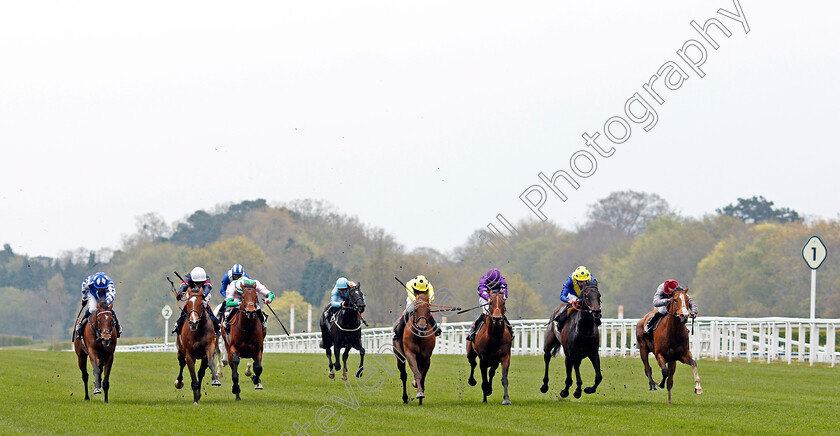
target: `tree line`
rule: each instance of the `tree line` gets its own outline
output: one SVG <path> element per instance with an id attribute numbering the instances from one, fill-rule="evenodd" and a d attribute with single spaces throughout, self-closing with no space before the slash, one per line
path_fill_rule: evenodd
<path id="1" fill-rule="evenodd" d="M 465 244 L 446 254 L 430 248 L 407 249 L 381 228 L 368 226 L 320 201 L 304 200 L 273 206 L 261 199 L 217 206 L 211 211 L 198 210 L 180 222 L 170 225 L 153 212 L 137 218 L 136 232 L 123 240 L 120 249 L 100 252 L 78 249 L 53 258 L 21 256 L 5 243 L 0 258 L 0 333 L 53 340 L 67 338 L 80 306 L 80 284 L 87 275 L 103 270 L 114 279 L 117 290 L 115 308 L 128 336 L 160 336 L 164 323 L 159 311 L 164 304 L 176 307 L 167 278 L 196 266 L 205 267 L 217 287 L 222 276 L 234 262 L 243 264 L 251 277 L 259 279 L 279 296 L 273 306 L 285 323 L 289 323 L 289 305 L 296 306 L 296 332 L 305 330 L 307 304 L 313 305 L 313 324 L 328 300 L 329 292 L 339 275 L 360 282 L 368 303 L 365 318 L 373 325 L 391 325 L 403 308 L 405 295 L 393 276 L 406 280 L 424 273 L 436 288 L 437 303 L 466 307 L 475 306 L 477 279 L 491 267 L 499 267 L 509 282 L 508 316 L 513 319 L 544 318 L 559 302 L 560 289 L 567 276 L 577 265 L 586 265 L 599 281 L 605 317 L 616 316 L 620 305 L 626 317 L 638 317 L 651 309 L 652 294 L 659 283 L 671 277 L 688 286 L 703 315 L 740 316 L 808 316 L 810 274 L 801 257 L 801 247 L 810 235 L 819 235 L 831 254 L 840 247 L 840 223 L 835 220 L 803 220 L 797 212 L 776 206 L 763 197 L 743 198 L 701 218 L 679 216 L 661 196 L 623 190 L 591 204 L 586 222 L 571 231 L 546 221 L 526 220 L 515 224 L 517 231 L 504 246 L 484 244 L 480 230 L 471 235 Z M 840 270 L 831 257 L 819 270 L 817 317 L 840 317 Z M 447 315 L 449 321 L 472 321 L 478 312 Z M 222 301 L 215 288 L 212 303 Z"/>

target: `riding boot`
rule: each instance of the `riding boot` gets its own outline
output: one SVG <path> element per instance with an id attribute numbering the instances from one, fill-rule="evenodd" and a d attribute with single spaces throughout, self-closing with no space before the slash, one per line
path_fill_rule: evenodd
<path id="1" fill-rule="evenodd" d="M 175 324 L 174 330 L 172 332 L 173 334 L 180 335 L 181 328 L 185 320 L 187 315 L 185 310 L 182 309 L 182 311 L 180 315 Z"/>
<path id="2" fill-rule="evenodd" d="M 121 337 L 123 333 L 121 325 L 119 321 L 115 312 L 116 311 L 111 310 L 111 312 L 114 317 L 115 326 L 117 333 L 117 338 Z"/>
<path id="3" fill-rule="evenodd" d="M 442 332 L 441 328 L 440 327 L 437 323 L 433 316 L 429 316 L 429 322 L 431 327 L 434 331 L 435 336 L 440 336 Z"/>
<path id="4" fill-rule="evenodd" d="M 214 327 L 214 331 L 217 336 L 220 335 L 221 330 L 220 329 L 220 320 L 213 314 L 212 309 L 209 308 L 209 306 L 205 306 L 207 312 L 210 317 Z"/>
<path id="5" fill-rule="evenodd" d="M 79 339 L 83 339 L 82 333 L 82 329 L 84 325 L 84 324 L 91 314 L 86 310 L 80 320 L 75 329 L 75 336 L 73 337 L 78 337 Z"/>
<path id="6" fill-rule="evenodd" d="M 562 332 L 564 322 L 565 322 L 568 317 L 568 305 L 566 305 L 560 312 L 556 318 L 555 317 L 555 321 L 557 325 L 557 332 Z"/>
<path id="7" fill-rule="evenodd" d="M 394 330 L 394 335 L 393 340 L 396 341 L 400 341 L 403 333 L 403 331 L 406 325 L 406 322 L 405 315 L 404 315 L 400 317 L 399 322 L 397 326 Z"/>
<path id="8" fill-rule="evenodd" d="M 475 336 L 477 332 L 481 327 L 482 322 L 484 318 L 484 315 L 482 314 L 475 320 L 467 337 L 466 340 L 472 342 L 475 340 Z"/>
<path id="9" fill-rule="evenodd" d="M 263 330 L 266 331 L 267 327 L 267 317 L 265 313 L 260 309 L 259 311 L 259 315 L 260 317 Z"/>
<path id="10" fill-rule="evenodd" d="M 652 338 L 653 330 L 653 326 L 655 326 L 659 319 L 664 315 L 657 311 L 656 311 L 646 324 L 644 328 L 644 336 L 648 338 Z"/>
<path id="11" fill-rule="evenodd" d="M 504 321 L 506 326 L 509 331 L 509 332 L 511 336 L 511 340 L 514 336 L 513 328 L 512 326 L 508 319 L 505 316 Z"/>
<path id="12" fill-rule="evenodd" d="M 225 332 L 230 333 L 230 320 L 236 311 L 235 309 L 231 309 L 226 311 L 224 320 L 223 325 Z"/>

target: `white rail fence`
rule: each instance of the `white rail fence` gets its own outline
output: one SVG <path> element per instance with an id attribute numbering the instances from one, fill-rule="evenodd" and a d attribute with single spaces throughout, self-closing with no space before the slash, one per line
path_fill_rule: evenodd
<path id="1" fill-rule="evenodd" d="M 729 359 L 744 358 L 749 362 L 756 361 L 769 362 L 775 360 L 828 363 L 833 367 L 840 359 L 840 354 L 837 350 L 837 334 L 840 327 L 840 319 L 782 318 L 778 317 L 760 318 L 698 317 L 695 321 L 694 334 L 690 336 L 690 347 L 695 358 Z M 637 319 L 603 319 L 600 329 L 600 355 L 631 357 L 639 354 L 635 333 Z M 515 333 L 512 351 L 513 355 L 541 355 L 548 321 L 544 319 L 527 320 L 511 320 Z M 266 337 L 265 352 L 284 353 L 323 353 L 324 349 L 319 348 L 320 333 L 300 333 L 289 336 L 271 335 Z M 437 339 L 435 354 L 465 354 L 465 339 L 470 328 L 471 322 L 442 324 L 443 334 Z M 393 335 L 390 327 L 362 329 L 363 344 L 366 350 L 379 350 L 382 345 L 391 343 Z M 120 345 L 116 351 L 131 352 L 173 352 L 176 348 L 171 344 L 158 344 Z"/>

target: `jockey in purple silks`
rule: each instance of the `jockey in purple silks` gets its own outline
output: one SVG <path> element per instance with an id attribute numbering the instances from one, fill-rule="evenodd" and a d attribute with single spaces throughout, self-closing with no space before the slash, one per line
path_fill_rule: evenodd
<path id="1" fill-rule="evenodd" d="M 468 341 L 474 341 L 476 333 L 482 327 L 485 316 L 488 312 L 489 301 L 491 292 L 503 292 L 505 301 L 508 297 L 508 293 L 506 280 L 498 269 L 492 268 L 484 275 L 479 280 L 479 284 L 477 289 L 479 305 L 482 305 L 482 312 L 472 326 L 467 338 Z M 505 317 L 505 323 L 511 334 L 513 336 L 512 326 Z"/>

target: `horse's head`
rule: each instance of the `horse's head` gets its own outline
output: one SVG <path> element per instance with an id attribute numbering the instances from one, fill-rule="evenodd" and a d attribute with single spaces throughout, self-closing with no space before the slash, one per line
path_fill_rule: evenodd
<path id="1" fill-rule="evenodd" d="M 413 323 L 418 331 L 414 333 L 419 336 L 423 336 L 430 326 L 431 311 L 430 306 L 429 295 L 425 293 L 420 293 L 416 298 L 414 302 L 414 309 L 412 313 Z"/>
<path id="2" fill-rule="evenodd" d="M 184 309 L 188 314 L 189 327 L 191 331 L 197 331 L 201 321 L 203 320 L 204 314 L 204 301 L 203 290 L 200 288 L 191 288 L 189 291 L 187 300 L 185 304 Z"/>
<path id="3" fill-rule="evenodd" d="M 249 320 L 253 319 L 258 310 L 258 295 L 255 287 L 246 286 L 242 286 L 242 289 L 237 289 L 237 292 L 241 292 L 241 301 L 240 310 L 245 316 Z"/>
<path id="4" fill-rule="evenodd" d="M 586 285 L 581 293 L 581 312 L 591 312 L 597 323 L 600 324 L 601 314 L 601 295 L 598 288 L 598 281 L 593 279 Z"/>
<path id="5" fill-rule="evenodd" d="M 348 291 L 347 302 L 345 306 L 356 310 L 360 313 L 363 313 L 365 309 L 365 300 L 364 295 L 360 289 L 360 285 L 357 284 L 356 286 L 352 286 Z"/>
<path id="6" fill-rule="evenodd" d="M 503 292 L 497 291 L 493 291 L 490 295 L 488 309 L 488 313 L 490 316 L 492 321 L 496 326 L 500 326 L 503 322 L 506 310 L 505 305 L 505 301 Z"/>
<path id="7" fill-rule="evenodd" d="M 667 306 L 669 314 L 678 318 L 682 324 L 686 323 L 691 313 L 689 306 L 689 302 L 687 293 L 688 289 L 678 288 L 675 289 Z"/>
<path id="8" fill-rule="evenodd" d="M 115 322 L 112 310 L 113 303 L 107 304 L 102 300 L 98 305 L 98 309 L 94 318 L 92 327 L 94 328 L 97 333 L 97 338 L 105 348 L 109 347 L 112 337 L 115 333 Z"/>

